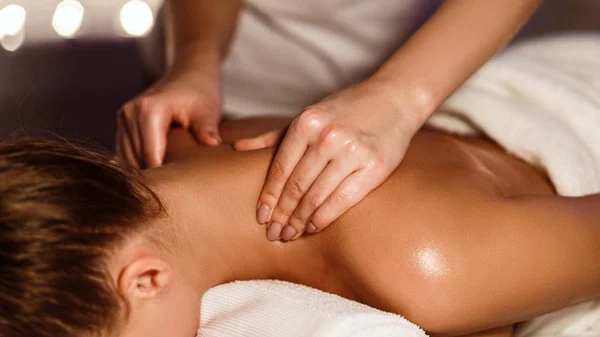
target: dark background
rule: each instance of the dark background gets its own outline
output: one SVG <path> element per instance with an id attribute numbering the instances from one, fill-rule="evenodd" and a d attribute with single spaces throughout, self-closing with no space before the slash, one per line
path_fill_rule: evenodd
<path id="1" fill-rule="evenodd" d="M 109 149 L 113 149 L 114 143 L 113 138 L 116 111 L 125 101 L 141 92 L 151 82 L 152 78 L 144 65 L 144 60 L 156 58 L 160 50 L 148 48 L 147 40 L 121 38 L 87 40 L 83 39 L 64 40 L 25 46 L 13 53 L 0 49 L 0 139 L 8 139 L 18 133 L 37 135 L 50 132 L 66 137 L 83 139 Z M 520 39 L 550 32 L 589 29 L 600 30 L 600 0 L 547 0 L 520 35 Z M 158 31 L 150 37 L 155 38 L 161 35 Z"/>
<path id="2" fill-rule="evenodd" d="M 33 136 L 38 136 L 46 130 L 66 137 L 85 138 L 111 150 L 113 146 L 112 136 L 116 112 L 121 104 L 141 91 L 149 80 L 143 69 L 136 44 L 131 41 L 82 42 L 74 40 L 60 45 L 34 46 L 6 55 L 0 55 L 0 76 L 5 84 L 0 95 L 0 137 L 5 138 L 14 134 L 26 132 Z"/>

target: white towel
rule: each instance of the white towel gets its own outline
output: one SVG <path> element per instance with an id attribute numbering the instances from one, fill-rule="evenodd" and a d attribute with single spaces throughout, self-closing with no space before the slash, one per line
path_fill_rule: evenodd
<path id="1" fill-rule="evenodd" d="M 197 337 L 225 337 L 229 336 L 262 337 L 333 337 L 337 336 L 352 337 L 426 337 L 425 333 L 415 325 L 400 316 L 380 311 L 362 304 L 300 285 L 285 282 L 263 280 L 265 281 L 249 281 L 230 283 L 213 288 L 202 298 L 201 325 Z"/>
<path id="2" fill-rule="evenodd" d="M 509 152 L 533 165 L 542 166 L 547 172 L 560 195 L 576 196 L 600 192 L 600 34 L 591 34 L 571 35 L 539 39 L 512 47 L 489 62 L 450 98 L 429 121 L 429 125 L 453 133 L 468 134 L 482 132 L 502 146 Z"/>
<path id="3" fill-rule="evenodd" d="M 514 155 L 547 171 L 558 192 L 563 195 L 576 196 L 600 192 L 600 34 L 585 34 L 546 38 L 511 47 L 486 65 L 445 103 L 438 113 L 429 120 L 428 124 L 451 133 L 466 134 L 484 133 Z M 199 337 L 224 336 L 291 337 L 302 336 L 425 336 L 422 331 L 401 317 L 387 313 L 329 294 L 301 286 L 273 281 L 251 281 L 234 283 L 217 287 L 208 292 L 203 299 Z M 516 337 L 600 337 L 600 303 L 589 302 L 540 317 L 521 325 Z"/>

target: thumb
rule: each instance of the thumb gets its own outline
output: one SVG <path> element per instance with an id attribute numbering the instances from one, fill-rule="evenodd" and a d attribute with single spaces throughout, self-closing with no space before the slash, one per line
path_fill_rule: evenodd
<path id="1" fill-rule="evenodd" d="M 140 120 L 140 129 L 142 140 L 142 149 L 145 166 L 149 168 L 155 167 L 161 165 L 166 151 L 167 143 L 167 135 L 171 121 L 170 115 L 157 111 L 146 118 Z"/>
<path id="2" fill-rule="evenodd" d="M 205 115 L 199 118 L 191 123 L 190 127 L 197 141 L 201 143 L 205 144 L 209 146 L 217 146 L 221 145 L 222 141 L 219 130 L 219 126 L 220 114 L 212 114 L 210 115 Z"/>
<path id="3" fill-rule="evenodd" d="M 256 137 L 244 139 L 234 142 L 233 146 L 236 151 L 248 151 L 260 149 L 272 146 L 277 144 L 280 140 L 285 130 L 276 130 L 268 132 Z"/>

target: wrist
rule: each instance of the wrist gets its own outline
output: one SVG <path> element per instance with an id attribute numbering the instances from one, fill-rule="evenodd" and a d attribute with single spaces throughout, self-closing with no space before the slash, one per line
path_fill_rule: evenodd
<path id="1" fill-rule="evenodd" d="M 222 63 L 222 59 L 218 47 L 214 44 L 201 41 L 191 41 L 183 45 L 178 46 L 169 61 L 168 69 L 169 73 L 181 74 L 182 73 L 200 73 L 214 77 L 220 77 Z"/>
<path id="2" fill-rule="evenodd" d="M 401 115 L 403 127 L 407 128 L 412 132 L 418 131 L 435 110 L 441 103 L 436 98 L 433 92 L 426 87 L 417 85 L 409 82 L 390 78 L 376 74 L 366 81 L 372 86 L 374 91 L 380 96 L 380 99 L 388 101 L 392 106 L 394 112 Z"/>

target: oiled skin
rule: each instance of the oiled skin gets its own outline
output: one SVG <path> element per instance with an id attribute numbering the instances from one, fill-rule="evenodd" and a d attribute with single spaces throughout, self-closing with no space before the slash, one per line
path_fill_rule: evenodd
<path id="1" fill-rule="evenodd" d="M 430 131 L 421 131 L 414 139 L 402 164 L 385 183 L 323 232 L 301 238 L 295 242 L 280 244 L 278 253 L 286 269 L 272 277 L 310 285 L 388 311 L 397 313 L 418 324 L 430 334 L 463 335 L 500 327 L 474 336 L 509 336 L 512 324 L 561 308 L 569 304 L 598 298 L 600 230 L 589 221 L 590 216 L 574 217 L 576 223 L 566 223 L 546 210 L 570 208 L 569 201 L 555 200 L 553 189 L 547 178 L 538 170 L 510 156 L 493 144 L 482 139 L 461 139 Z M 167 161 L 184 162 L 183 171 L 189 166 L 189 182 L 212 175 L 215 180 L 220 179 L 220 168 L 227 168 L 227 174 L 237 179 L 233 197 L 248 220 L 252 218 L 257 196 L 274 151 L 270 149 L 236 154 L 227 148 L 207 149 L 197 145 L 187 133 L 177 130 L 170 135 Z M 228 141 L 257 133 L 274 125 L 284 125 L 286 120 L 251 120 L 226 123 L 222 129 L 223 138 Z"/>

